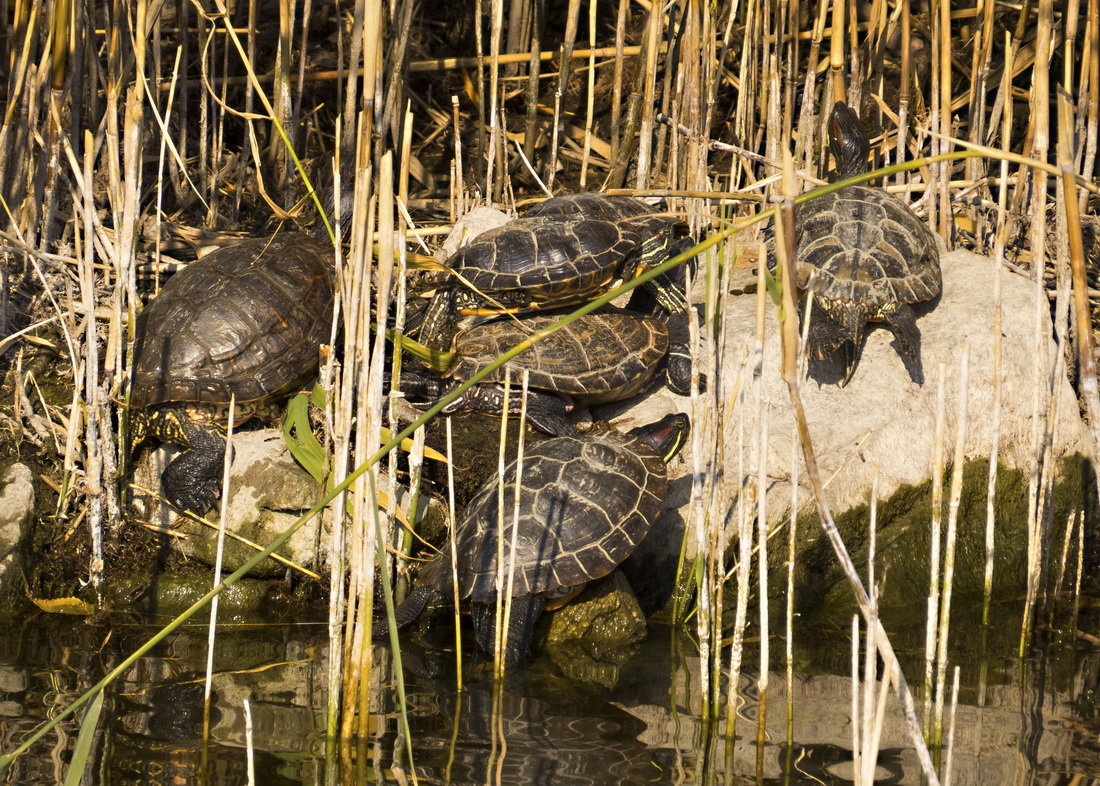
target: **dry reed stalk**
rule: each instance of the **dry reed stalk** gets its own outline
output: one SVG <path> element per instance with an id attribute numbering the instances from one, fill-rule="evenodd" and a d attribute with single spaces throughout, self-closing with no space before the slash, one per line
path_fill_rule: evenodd
<path id="1" fill-rule="evenodd" d="M 231 498 L 230 493 L 233 427 L 236 405 L 235 396 L 231 396 L 228 407 L 228 417 L 223 460 L 223 468 L 214 564 L 212 568 L 212 586 L 216 588 L 221 581 L 228 510 Z M 216 594 L 210 603 L 207 642 L 206 665 L 204 680 L 203 721 L 203 740 L 210 739 L 210 729 L 212 690 L 212 682 L 214 667 L 214 656 L 217 626 L 217 619 L 220 596 Z"/>
<path id="2" fill-rule="evenodd" d="M 356 187 L 351 216 L 340 216 L 341 223 L 350 223 L 351 252 L 338 269 L 340 308 L 344 321 L 342 362 L 338 387 L 334 392 L 333 433 L 333 481 L 338 484 L 347 479 L 356 463 L 356 446 L 352 441 L 352 428 L 358 418 L 356 390 L 365 359 L 361 348 L 370 346 L 369 281 L 364 253 L 365 241 L 374 228 L 372 168 L 359 158 L 354 168 Z M 330 652 L 329 735 L 341 739 L 341 757 L 350 763 L 347 745 L 354 732 L 351 711 L 356 706 L 357 684 L 352 666 L 344 665 L 358 659 L 351 634 L 359 602 L 372 606 L 373 595 L 362 574 L 373 569 L 374 553 L 383 547 L 375 538 L 374 529 L 365 527 L 363 520 L 362 496 L 356 493 L 354 506 L 349 506 L 346 493 L 334 499 L 333 513 L 343 523 L 341 529 L 334 529 L 331 552 L 339 555 L 333 566 L 346 557 L 348 578 L 346 596 L 341 598 L 339 592 L 330 596 L 330 633 L 337 626 L 342 629 L 341 635 L 331 638 Z M 342 181 L 344 162 L 338 157 L 334 173 L 341 188 L 346 188 Z M 351 139 L 362 139 L 368 118 L 361 117 L 361 126 Z M 331 581 L 345 583 L 343 573 L 331 576 Z M 349 509 L 355 512 L 354 518 L 346 520 Z M 334 725 L 339 716 L 339 731 Z M 344 138 L 338 133 L 338 143 Z M 366 152 L 360 147 L 359 156 Z"/>
<path id="3" fill-rule="evenodd" d="M 87 514 L 91 543 L 91 557 L 89 567 L 89 579 L 97 595 L 97 600 L 102 601 L 104 558 L 103 518 L 105 489 L 104 485 L 102 444 L 99 433 L 102 416 L 106 414 L 99 378 L 98 334 L 95 314 L 96 302 L 94 260 L 94 229 L 90 220 L 96 208 L 90 201 L 85 203 L 83 224 L 84 246 L 79 272 L 81 308 L 85 316 L 85 349 L 83 354 L 85 415 L 84 483 L 88 491 Z M 82 176 L 89 196 L 93 177 L 93 150 L 90 135 L 86 135 Z M 74 407 L 70 419 L 70 442 L 76 438 L 76 428 L 80 421 Z"/>
<path id="4" fill-rule="evenodd" d="M 521 398 L 515 474 L 515 483 L 511 512 L 512 522 L 509 558 L 506 566 L 503 559 L 498 561 L 497 593 L 499 597 L 503 591 L 502 615 L 496 618 L 496 628 L 498 635 L 498 648 L 495 654 L 498 679 L 504 677 L 504 655 L 509 643 L 508 638 L 514 593 L 522 485 L 529 385 L 529 369 L 525 368 L 522 373 L 520 392 Z M 503 548 L 504 532 L 502 528 L 498 533 L 498 547 Z M 507 429 L 507 417 L 501 419 Z M 504 440 L 502 440 L 502 453 L 504 449 Z M 530 642 L 524 642 L 524 646 L 528 646 Z M 503 496 L 500 504 L 504 506 Z"/>
<path id="5" fill-rule="evenodd" d="M 940 774 L 943 786 L 951 786 L 954 770 L 954 749 L 958 702 L 960 667 L 956 666 L 953 671 L 953 675 L 946 743 L 946 752 Z"/>
<path id="6" fill-rule="evenodd" d="M 345 587 L 347 533 L 346 528 L 347 494 L 342 492 L 332 502 L 332 528 L 330 534 L 328 633 L 329 642 L 328 661 L 330 665 L 326 687 L 327 702 L 325 712 L 327 779 L 335 778 L 333 742 L 339 725 L 342 669 L 346 643 L 344 637 L 344 620 L 347 614 Z M 321 367 L 320 384 L 326 395 L 324 420 L 331 438 L 330 453 L 331 476 L 335 482 L 350 474 L 351 375 L 340 373 L 333 355 Z M 335 304 L 331 335 L 333 344 L 350 303 L 340 294 Z M 351 283 L 344 274 L 347 269 L 341 247 L 337 246 L 335 253 L 335 266 L 342 294 Z M 342 236 L 342 228 L 351 217 L 342 215 L 343 200 L 337 199 L 334 203 L 335 214 L 333 218 L 335 235 Z M 342 168 L 338 153 L 333 167 L 334 193 L 343 193 Z M 353 207 L 353 214 L 363 215 L 362 204 Z M 337 127 L 337 151 L 341 136 Z M 354 327 L 349 323 L 347 332 Z"/>
<path id="7" fill-rule="evenodd" d="M 790 513 L 788 523 L 786 603 L 785 618 L 785 682 L 787 699 L 786 704 L 786 744 L 790 750 L 794 746 L 794 666 L 793 662 L 795 574 L 796 547 L 798 530 L 797 525 L 799 508 L 799 447 L 796 441 L 792 440 L 789 464 L 791 471 L 790 483 L 791 489 Z"/>
<path id="8" fill-rule="evenodd" d="M 394 246 L 399 240 L 396 221 L 393 152 L 388 151 L 381 157 L 377 193 L 379 246 L 377 263 L 372 266 L 369 255 L 365 261 L 364 271 L 374 268 L 366 280 L 373 285 L 374 307 L 370 319 L 372 324 L 385 324 L 389 315 L 395 268 Z M 359 387 L 361 407 L 356 436 L 360 461 L 365 460 L 376 451 L 383 424 L 383 375 L 386 366 L 385 331 L 373 330 L 369 362 L 359 367 L 368 373 L 365 379 L 361 378 Z M 356 513 L 366 508 L 374 516 L 373 529 L 379 545 L 378 561 L 367 559 L 361 591 L 373 600 L 375 583 L 374 572 L 382 563 L 382 545 L 395 544 L 400 538 L 400 528 L 395 526 L 391 510 L 382 524 L 378 491 L 384 480 L 386 492 L 391 500 L 397 499 L 391 485 L 395 475 L 382 476 L 376 468 L 364 475 L 369 487 L 364 493 L 356 492 Z M 373 602 L 360 598 L 360 604 L 364 611 L 357 619 L 352 635 L 363 656 L 362 673 L 367 679 L 361 679 L 359 687 L 359 724 L 369 720 L 371 704 L 371 630 L 373 626 Z M 412 767 L 412 741 L 404 708 L 404 690 L 400 653 L 393 653 L 393 666 L 398 684 L 398 696 L 402 699 L 401 730 L 407 738 L 408 767 Z M 363 249 L 365 255 L 372 254 L 369 246 Z M 387 607 L 394 601 L 387 598 Z"/>
<path id="9" fill-rule="evenodd" d="M 727 677 L 728 682 L 725 721 L 725 735 L 732 745 L 736 737 L 737 705 L 739 697 L 741 672 L 750 583 L 752 523 L 748 513 L 754 506 L 755 485 L 741 480 L 747 477 L 744 450 L 746 444 L 743 407 L 738 409 L 738 437 L 736 444 L 738 448 L 737 477 L 740 482 L 735 506 L 735 513 L 737 518 L 738 548 L 736 563 L 737 594 Z M 700 593 L 699 617 L 703 620 L 707 602 L 707 586 L 701 586 Z M 700 621 L 700 650 L 703 635 L 709 635 L 709 629 Z M 751 369 L 750 363 L 746 362 L 746 367 Z"/>
<path id="10" fill-rule="evenodd" d="M 1042 161 L 1048 161 L 1050 128 L 1049 107 L 1050 98 L 1049 71 L 1049 61 L 1053 53 L 1053 13 L 1052 0 L 1039 0 L 1035 49 L 1036 58 L 1033 66 L 1030 93 L 1028 134 L 1030 138 L 1029 156 Z M 1029 212 L 1032 218 L 1030 225 L 1030 243 L 1033 275 L 1041 280 L 1046 256 L 1047 222 L 1047 194 L 1048 178 L 1041 172 L 1033 169 L 1028 171 L 1033 179 Z"/>
<path id="11" fill-rule="evenodd" d="M 767 470 L 768 458 L 768 419 L 762 415 L 769 402 L 761 387 L 758 403 L 760 429 L 757 459 L 757 505 L 756 514 L 757 536 L 757 586 L 760 635 L 759 652 L 759 671 L 757 679 L 758 705 L 757 742 L 758 761 L 757 766 L 758 774 L 762 774 L 762 759 L 766 734 L 766 714 L 770 671 L 769 626 L 769 608 L 767 544 L 768 534 L 767 500 L 768 478 Z"/>
<path id="12" fill-rule="evenodd" d="M 940 579 L 942 544 L 942 526 L 945 424 L 945 365 L 941 361 L 937 367 L 936 415 L 931 472 L 931 507 L 929 573 L 929 593 L 927 601 L 924 672 L 924 702 L 925 734 L 928 739 L 933 739 L 934 722 L 932 713 L 935 690 L 934 671 L 937 635 L 939 628 L 939 619 L 941 586 Z"/>
<path id="13" fill-rule="evenodd" d="M 1071 109 L 1068 98 L 1064 93 L 1059 93 L 1059 142 L 1057 146 L 1058 165 L 1062 171 L 1063 201 L 1069 245 L 1069 260 L 1072 276 L 1075 335 L 1078 361 L 1080 369 L 1080 384 L 1092 431 L 1094 456 L 1100 456 L 1100 403 L 1095 356 L 1092 341 L 1091 318 L 1087 292 L 1088 288 L 1082 230 L 1074 175 L 1071 133 L 1072 126 Z"/>
<path id="14" fill-rule="evenodd" d="M 654 104 L 656 96 L 657 58 L 663 26 L 663 16 L 660 4 L 655 3 L 650 8 L 646 30 L 645 65 L 641 70 L 642 78 L 642 90 L 638 139 L 635 187 L 639 189 L 648 187 L 650 175 L 652 149 L 652 134 L 654 126 Z"/>
<path id="15" fill-rule="evenodd" d="M 278 34 L 275 52 L 275 80 L 272 86 L 272 105 L 275 109 L 274 120 L 285 129 L 294 129 L 296 126 L 290 94 L 290 65 L 295 6 L 290 0 L 278 0 Z M 268 147 L 264 169 L 269 173 L 272 186 L 277 193 L 282 193 L 287 173 L 287 156 L 284 146 L 276 143 Z"/>
<path id="16" fill-rule="evenodd" d="M 861 715 L 859 698 L 861 682 L 860 665 L 860 614 L 852 614 L 850 632 L 850 649 L 849 678 L 851 686 L 849 711 L 850 715 L 851 750 L 853 759 L 852 763 L 856 785 L 860 784 L 862 779 L 861 752 L 861 724 L 860 719 Z"/>
<path id="17" fill-rule="evenodd" d="M 1055 592 L 1060 590 L 1065 579 L 1067 563 L 1069 559 L 1072 537 L 1075 533 L 1075 523 L 1081 513 L 1076 508 L 1072 508 L 1068 514 L 1062 538 L 1061 549 L 1056 562 L 1057 571 L 1051 584 Z M 1055 628 L 1053 603 L 1048 616 L 1048 621 L 1051 628 Z"/>
<path id="18" fill-rule="evenodd" d="M 947 649 L 949 636 L 958 518 L 966 456 L 965 450 L 969 411 L 969 366 L 970 350 L 968 341 L 963 342 L 958 380 L 958 409 L 955 420 L 956 437 L 948 504 L 948 518 L 944 541 L 941 600 L 939 612 L 936 663 L 936 704 L 934 716 L 935 729 L 934 738 L 938 741 L 942 736 L 943 708 L 948 653 Z"/>
<path id="19" fill-rule="evenodd" d="M 869 508 L 867 561 L 867 585 L 870 589 L 870 595 L 872 620 L 867 625 L 864 647 L 863 702 L 861 707 L 854 707 L 852 718 L 853 734 L 857 744 L 853 746 L 854 759 L 853 766 L 856 772 L 860 774 L 863 783 L 873 784 L 874 764 L 878 758 L 877 741 L 874 733 L 876 713 L 874 689 L 877 666 L 877 645 L 874 636 L 878 614 L 878 587 L 875 576 L 875 561 L 877 553 L 877 507 L 879 468 L 876 461 L 872 474 Z M 853 703 L 857 693 L 858 679 L 853 686 Z M 853 635 L 853 646 L 858 646 L 858 635 Z M 855 621 L 858 634 L 858 616 Z"/>
<path id="20" fill-rule="evenodd" d="M 461 602 L 458 566 L 458 552 L 456 535 L 457 523 L 457 510 L 455 500 L 455 491 L 453 461 L 454 456 L 451 418 L 445 418 L 445 426 L 447 465 L 447 486 L 448 514 L 451 525 L 448 529 L 448 534 L 451 556 L 452 597 L 455 635 L 455 681 L 456 693 L 461 697 L 464 681 L 462 666 Z"/>
<path id="21" fill-rule="evenodd" d="M 1080 119 L 1078 127 L 1078 138 L 1085 140 L 1080 172 L 1085 177 L 1091 177 L 1096 169 L 1098 138 L 1100 134 L 1100 0 L 1089 0 L 1085 38 L 1086 42 L 1081 59 L 1081 76 L 1080 81 L 1082 93 L 1077 104 L 1079 113 L 1081 107 L 1086 107 L 1084 117 Z M 1082 193 L 1080 197 L 1079 209 L 1083 210 L 1088 196 Z"/>

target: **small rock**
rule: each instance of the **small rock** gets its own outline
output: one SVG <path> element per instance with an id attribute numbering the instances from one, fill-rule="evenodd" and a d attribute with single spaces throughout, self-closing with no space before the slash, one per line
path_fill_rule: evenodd
<path id="1" fill-rule="evenodd" d="M 635 654 L 635 646 L 646 634 L 646 620 L 628 581 L 618 570 L 605 579 L 590 586 L 578 597 L 560 609 L 548 615 L 549 623 L 542 648 L 568 677 L 611 687 L 617 682 L 619 668 Z"/>
<path id="2" fill-rule="evenodd" d="M 33 478 L 31 470 L 24 464 L 14 463 L 0 474 L 0 615 L 9 609 L 9 603 L 21 596 L 18 585 L 21 581 L 20 546 L 33 520 L 35 509 Z"/>
<path id="3" fill-rule="evenodd" d="M 440 248 L 436 255 L 438 259 L 445 260 L 482 233 L 500 226 L 510 220 L 510 216 L 499 210 L 485 206 L 480 206 L 461 217 L 455 224 L 452 230 Z"/>

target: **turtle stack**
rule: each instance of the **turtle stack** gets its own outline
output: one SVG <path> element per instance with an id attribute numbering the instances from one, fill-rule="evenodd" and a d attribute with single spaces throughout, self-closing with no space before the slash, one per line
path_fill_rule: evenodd
<path id="1" fill-rule="evenodd" d="M 458 585 L 451 582 L 451 555 L 446 553 L 424 567 L 420 584 L 397 613 L 402 625 L 457 595 L 473 604 L 476 640 L 485 651 L 493 650 L 498 544 L 502 540 L 506 562 L 515 566 L 509 582 L 511 611 L 506 661 L 519 664 L 526 657 L 534 625 L 548 602 L 560 601 L 591 581 L 608 574 L 632 552 L 658 517 L 667 488 L 665 463 L 680 449 L 689 428 L 686 416 L 672 415 L 625 435 L 603 427 L 581 434 L 567 416 L 574 403 L 593 404 L 620 400 L 642 393 L 663 365 L 672 389 L 686 394 L 690 372 L 686 350 L 670 342 L 667 314 L 684 309 L 684 293 L 668 278 L 650 281 L 648 292 L 631 300 L 637 310 L 605 309 L 581 317 L 509 363 L 508 374 L 528 370 L 533 394 L 528 408 L 531 424 L 555 437 L 528 450 L 521 475 L 516 462 L 505 470 L 506 487 L 519 489 L 519 514 L 499 530 L 496 476 L 475 495 L 457 526 Z M 319 345 L 329 337 L 334 297 L 334 258 L 328 245 L 301 233 L 284 233 L 223 247 L 175 276 L 138 318 L 132 398 L 135 443 L 148 435 L 185 448 L 161 475 L 168 500 L 179 509 L 205 514 L 217 500 L 222 475 L 229 404 L 235 401 L 238 415 L 271 414 L 276 403 L 316 374 Z M 548 200 L 456 253 L 447 263 L 456 278 L 440 281 L 419 334 L 424 342 L 440 341 L 467 319 L 485 320 L 461 327 L 450 343 L 452 362 L 440 373 L 402 376 L 409 393 L 432 401 L 526 338 L 553 325 L 565 309 L 587 302 L 672 257 L 688 240 L 676 237 L 676 225 L 637 199 L 581 194 Z M 501 414 L 503 371 L 451 403 L 451 410 L 467 409 Z"/>
<path id="2" fill-rule="evenodd" d="M 676 224 L 641 201 L 629 197 L 584 193 L 553 198 L 528 209 L 524 215 L 478 237 L 446 261 L 447 278 L 441 279 L 420 328 L 420 341 L 430 346 L 451 345 L 451 364 L 433 375 L 404 374 L 400 387 L 412 401 L 432 401 L 450 391 L 509 349 L 558 321 L 568 309 L 592 300 L 672 257 L 692 241 L 676 237 Z M 638 288 L 627 309 L 604 309 L 581 316 L 496 370 L 484 381 L 448 404 L 444 412 L 471 411 L 500 414 L 503 407 L 502 384 L 507 373 L 515 380 L 527 370 L 534 393 L 528 397 L 528 416 L 532 425 L 555 437 L 577 432 L 566 416 L 574 404 L 598 404 L 627 399 L 643 391 L 661 368 L 671 390 L 684 396 L 689 393 L 691 368 L 686 344 L 670 341 L 667 317 L 684 310 L 686 300 L 681 286 L 670 276 L 657 276 Z M 454 334 L 454 326 L 462 319 L 482 319 Z"/>
<path id="3" fill-rule="evenodd" d="M 581 433 L 568 416 L 573 405 L 619 401 L 642 393 L 662 368 L 671 390 L 686 396 L 690 386 L 690 363 L 686 348 L 670 342 L 667 315 L 684 310 L 685 294 L 670 276 L 650 280 L 626 309 L 603 308 L 583 316 L 547 336 L 447 405 L 446 410 L 503 414 L 505 374 L 517 382 L 522 371 L 530 373 L 526 415 L 533 426 L 554 437 L 526 450 L 521 471 L 515 460 L 503 471 L 508 510 L 518 490 L 518 515 L 506 514 L 501 527 L 498 477 L 494 473 L 473 497 L 456 525 L 454 554 L 449 546 L 422 567 L 418 584 L 396 613 L 398 627 L 408 626 L 425 611 L 449 606 L 456 597 L 471 604 L 477 645 L 487 654 L 494 651 L 498 569 L 503 569 L 510 610 L 504 660 L 512 666 L 526 660 L 535 624 L 546 607 L 566 601 L 587 584 L 610 573 L 633 551 L 660 515 L 667 490 L 666 464 L 683 446 L 690 426 L 685 415 L 674 414 L 624 435 L 604 427 Z M 636 199 L 596 194 L 580 194 L 549 199 L 462 248 L 445 263 L 450 277 L 440 279 L 420 330 L 421 343 L 450 345 L 449 366 L 436 374 L 402 374 L 401 389 L 411 400 L 432 401 L 449 392 L 512 347 L 557 322 L 568 309 L 594 299 L 670 258 L 691 241 L 675 237 L 676 224 Z M 388 625 L 380 621 L 374 636 L 385 637 Z M 455 331 L 461 320 L 478 320 Z"/>

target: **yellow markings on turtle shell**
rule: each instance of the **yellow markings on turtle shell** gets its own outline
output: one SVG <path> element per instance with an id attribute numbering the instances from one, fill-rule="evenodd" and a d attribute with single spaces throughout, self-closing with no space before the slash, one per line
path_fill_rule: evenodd
<path id="1" fill-rule="evenodd" d="M 553 611 L 562 607 L 567 604 L 575 598 L 585 589 L 586 585 L 581 585 L 563 596 L 547 600 L 544 611 Z"/>
<path id="2" fill-rule="evenodd" d="M 459 314 L 466 316 L 490 316 L 502 314 L 515 314 L 520 312 L 520 307 L 506 308 L 501 308 L 478 306 L 480 307 L 467 307 L 458 309 Z M 542 305 L 538 303 L 533 301 L 528 304 L 528 308 L 538 309 Z"/>

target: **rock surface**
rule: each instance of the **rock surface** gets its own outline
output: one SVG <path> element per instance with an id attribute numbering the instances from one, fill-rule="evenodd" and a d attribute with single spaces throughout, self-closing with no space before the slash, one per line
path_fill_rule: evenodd
<path id="1" fill-rule="evenodd" d="M 891 344 L 892 334 L 880 327 L 870 330 L 855 376 L 845 388 L 811 377 L 801 385 L 801 395 L 828 502 L 835 515 L 868 502 L 875 473 L 880 500 L 907 484 L 920 485 L 932 476 L 939 368 L 944 368 L 944 458 L 950 462 L 962 404 L 960 369 L 965 347 L 969 347 L 969 368 L 966 380 L 969 412 L 964 445 L 967 460 L 991 455 L 995 428 L 999 428 L 999 458 L 1001 465 L 1030 472 L 1038 460 L 1044 427 L 1051 429 L 1051 456 L 1054 460 L 1089 451 L 1089 438 L 1072 388 L 1063 370 L 1054 368 L 1057 355 L 1045 289 L 1006 270 L 1000 271 L 1002 306 L 999 425 L 994 415 L 995 394 L 993 281 L 998 269 L 991 261 L 962 250 L 942 255 L 943 293 L 939 303 L 919 317 L 925 383 L 916 383 Z M 766 433 L 767 518 L 771 525 L 788 519 L 791 502 L 792 461 L 797 462 L 799 509 L 812 512 L 812 500 L 797 439 L 793 409 L 780 370 L 778 330 L 772 301 L 766 301 L 764 342 L 756 347 L 757 296 L 731 296 L 726 306 L 709 390 L 692 402 L 661 389 L 642 400 L 601 408 L 597 415 L 613 418 L 617 428 L 628 429 L 676 410 L 691 412 L 694 430 L 688 451 L 670 466 L 673 487 L 668 512 L 632 560 L 645 561 L 643 573 L 674 572 L 685 519 L 700 518 L 708 503 L 710 520 L 726 520 L 725 545 L 735 543 L 738 516 L 734 507 L 744 480 L 757 477 L 760 438 Z M 706 482 L 718 484 L 719 493 L 693 513 L 688 507 L 693 472 Z M 688 540 L 688 557 L 715 545 L 694 534 Z"/>
<path id="2" fill-rule="evenodd" d="M 610 576 L 590 586 L 572 602 L 547 615 L 548 623 L 543 649 L 563 673 L 570 678 L 611 687 L 618 681 L 619 668 L 634 655 L 636 643 L 646 635 L 646 620 L 629 583 L 620 571 L 614 571 Z"/>
<path id="3" fill-rule="evenodd" d="M 21 596 L 22 568 L 20 561 L 20 546 L 34 517 L 35 503 L 32 472 L 25 464 L 15 463 L 0 473 L 0 612 L 9 609 L 11 603 Z"/>
<path id="4" fill-rule="evenodd" d="M 231 473 L 231 498 L 227 513 L 227 530 L 254 543 L 266 546 L 285 531 L 322 496 L 322 488 L 291 456 L 279 430 L 262 429 L 234 434 L 234 456 Z M 315 518 L 301 526 L 277 552 L 295 564 L 316 570 L 327 562 L 330 545 L 328 515 Z M 185 537 L 179 539 L 180 548 L 189 556 L 211 566 L 215 562 L 217 530 L 176 515 L 166 506 L 161 506 L 157 515 L 161 524 L 170 525 Z M 223 557 L 223 571 L 233 571 L 254 555 L 256 549 L 227 537 Z M 287 570 L 286 564 L 268 557 L 248 574 L 257 577 L 279 577 Z M 145 485 L 157 488 L 160 462 L 145 470 Z M 431 499 L 424 503 L 424 510 L 432 515 L 442 515 Z M 213 521 L 217 518 L 216 510 L 207 516 Z"/>

